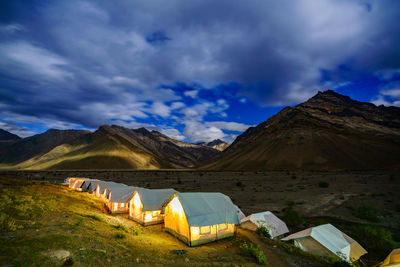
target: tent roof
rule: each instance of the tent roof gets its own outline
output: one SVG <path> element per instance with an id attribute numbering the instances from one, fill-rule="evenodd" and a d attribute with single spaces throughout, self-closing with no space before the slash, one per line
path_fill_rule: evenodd
<path id="1" fill-rule="evenodd" d="M 127 185 L 120 183 L 111 182 L 107 182 L 104 186 L 101 185 L 100 191 L 102 194 L 105 190 L 106 195 L 114 188 L 126 187 Z"/>
<path id="2" fill-rule="evenodd" d="M 286 233 L 289 232 L 289 231 L 285 223 L 277 217 L 271 212 L 270 211 L 266 211 L 264 212 L 263 212 L 252 214 L 241 220 L 241 224 L 247 221 L 250 221 L 259 227 L 263 225 L 264 225 L 268 228 L 272 238 Z"/>
<path id="3" fill-rule="evenodd" d="M 102 187 L 104 187 L 108 182 L 103 181 L 99 180 L 97 181 L 91 181 L 89 186 L 90 186 L 89 192 L 92 193 L 95 189 L 98 186 L 96 185 L 100 185 L 100 192 L 102 191 Z"/>
<path id="4" fill-rule="evenodd" d="M 163 205 L 170 199 L 172 195 L 179 192 L 175 190 L 170 188 L 166 189 L 155 189 L 137 188 L 136 190 L 138 193 L 143 206 L 143 211 L 148 211 L 161 210 Z"/>
<path id="5" fill-rule="evenodd" d="M 246 216 L 245 215 L 237 205 L 233 204 L 237 210 L 239 218 L 239 220 L 241 220 L 245 218 Z"/>
<path id="6" fill-rule="evenodd" d="M 380 266 L 382 267 L 387 266 L 400 266 L 400 248 L 399 248 L 392 250 L 392 251 L 385 259 Z"/>
<path id="7" fill-rule="evenodd" d="M 367 251 L 359 245 L 356 241 L 345 234 L 331 224 L 326 224 L 315 227 L 310 228 L 291 235 L 281 240 L 285 241 L 309 236 L 313 238 L 318 242 L 325 247 L 334 254 L 343 253 L 347 261 L 353 260 L 357 260 L 361 256 L 367 253 Z"/>
<path id="8" fill-rule="evenodd" d="M 88 179 L 86 180 L 82 183 L 81 187 L 83 191 L 87 190 L 90 184 L 90 182 L 95 181 L 100 181 L 96 179 Z"/>
<path id="9" fill-rule="evenodd" d="M 189 226 L 205 226 L 226 223 L 235 224 L 239 224 L 239 217 L 238 212 L 236 208 L 229 197 L 221 193 L 176 193 L 182 205 L 186 215 L 188 222 Z"/>
<path id="10" fill-rule="evenodd" d="M 110 189 L 111 193 L 111 197 L 109 201 L 112 202 L 122 203 L 126 203 L 129 202 L 132 197 L 134 192 L 138 189 L 137 187 L 129 186 L 122 186 L 120 187 L 114 187 Z"/>

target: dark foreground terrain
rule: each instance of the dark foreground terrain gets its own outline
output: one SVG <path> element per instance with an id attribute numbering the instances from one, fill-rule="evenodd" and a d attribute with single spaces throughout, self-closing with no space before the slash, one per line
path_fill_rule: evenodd
<path id="1" fill-rule="evenodd" d="M 133 185 L 151 188 L 174 188 L 180 191 L 216 191 L 224 193 L 231 197 L 234 203 L 238 205 L 246 215 L 255 212 L 270 210 L 285 220 L 292 232 L 311 226 L 329 222 L 350 235 L 366 248 L 369 253 L 363 257 L 366 264 L 371 265 L 383 259 L 394 247 L 399 246 L 400 236 L 400 173 L 396 172 L 261 172 L 239 172 L 173 171 L 56 171 L 6 171 L 2 170 L 0 175 L 31 180 L 48 181 L 54 183 L 62 182 L 66 177 L 87 177 L 113 181 Z"/>

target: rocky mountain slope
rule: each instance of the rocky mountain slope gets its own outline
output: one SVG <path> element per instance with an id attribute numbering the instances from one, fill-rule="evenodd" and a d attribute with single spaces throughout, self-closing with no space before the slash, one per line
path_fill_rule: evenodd
<path id="1" fill-rule="evenodd" d="M 400 169 L 400 108 L 394 107 L 376 106 L 370 103 L 359 102 L 330 90 L 324 92 L 320 92 L 307 101 L 294 107 L 286 107 L 277 114 L 255 127 L 251 127 L 241 135 L 223 152 L 203 167 L 207 169 L 226 170 L 279 170 L 294 169 L 317 170 L 332 170 L 349 169 L 353 170 L 368 169 Z"/>
<path id="2" fill-rule="evenodd" d="M 67 142 L 64 142 L 37 156 L 24 156 L 25 161 L 19 160 L 17 165 L 10 166 L 13 168 L 32 169 L 155 169 L 195 167 L 200 163 L 209 158 L 216 155 L 219 151 L 212 148 L 196 145 L 175 140 L 157 131 L 149 131 L 144 128 L 134 129 L 129 129 L 115 125 L 109 126 L 105 125 L 100 127 L 98 130 L 92 133 L 86 132 Z M 22 154 L 30 149 L 27 146 L 21 147 L 15 146 Z"/>
<path id="3" fill-rule="evenodd" d="M 229 144 L 224 141 L 223 141 L 219 139 L 216 139 L 210 142 L 199 143 L 198 145 L 200 145 L 210 147 L 218 150 L 221 151 L 225 150 L 229 145 Z"/>

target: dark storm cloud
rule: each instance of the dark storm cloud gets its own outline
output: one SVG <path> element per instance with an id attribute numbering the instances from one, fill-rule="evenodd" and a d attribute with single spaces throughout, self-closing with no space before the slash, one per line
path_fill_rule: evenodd
<path id="1" fill-rule="evenodd" d="M 62 121 L 68 125 L 84 125 L 92 128 L 115 119 L 127 121 L 146 120 L 152 125 L 154 116 L 175 115 L 176 119 L 185 122 L 190 118 L 186 114 L 193 114 L 201 110 L 212 110 L 211 104 L 204 102 L 195 103 L 189 107 L 181 107 L 190 103 L 183 100 L 183 94 L 164 87 L 179 82 L 190 85 L 195 84 L 218 91 L 221 84 L 239 83 L 237 97 L 246 96 L 262 105 L 287 105 L 302 101 L 320 89 L 333 88 L 364 73 L 389 77 L 400 70 L 400 25 L 397 21 L 400 14 L 400 3 L 396 1 L 353 1 L 335 0 L 317 1 L 311 0 L 291 1 L 159 1 L 34 1 L 21 4 L 11 1 L 3 3 L 0 30 L 0 103 L 9 120 L 28 117 Z M 196 123 L 205 124 L 202 120 L 205 115 L 203 111 L 196 118 Z M 179 112 L 178 107 L 191 112 Z"/>

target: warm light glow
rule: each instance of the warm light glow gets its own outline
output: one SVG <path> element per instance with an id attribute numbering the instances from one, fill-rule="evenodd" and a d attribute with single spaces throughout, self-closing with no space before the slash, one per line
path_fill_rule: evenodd
<path id="1" fill-rule="evenodd" d="M 125 204 L 123 203 L 121 203 L 121 207 L 124 208 Z"/>
<path id="2" fill-rule="evenodd" d="M 178 198 L 176 197 L 175 197 L 171 200 L 170 205 L 172 209 L 172 212 L 177 213 L 178 213 L 180 217 L 183 216 L 183 208 Z"/>
<path id="3" fill-rule="evenodd" d="M 141 201 L 139 196 L 137 192 L 136 192 L 134 196 L 134 200 L 133 202 L 135 207 L 139 208 L 141 204 Z"/>
<path id="4" fill-rule="evenodd" d="M 117 210 L 118 206 L 118 203 L 114 203 L 114 210 Z"/>
<path id="5" fill-rule="evenodd" d="M 153 217 L 152 216 L 150 212 L 146 212 L 145 217 L 145 221 L 151 221 Z"/>

